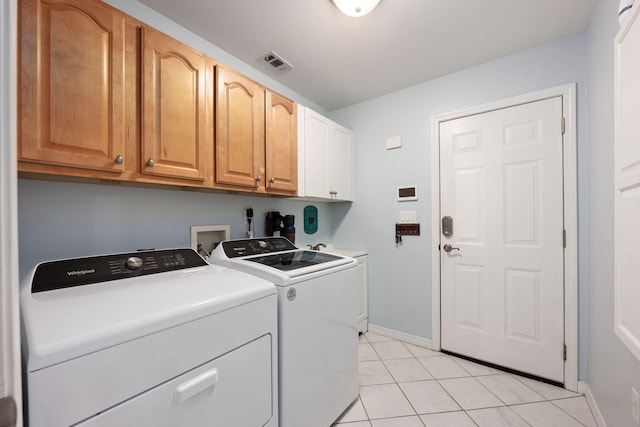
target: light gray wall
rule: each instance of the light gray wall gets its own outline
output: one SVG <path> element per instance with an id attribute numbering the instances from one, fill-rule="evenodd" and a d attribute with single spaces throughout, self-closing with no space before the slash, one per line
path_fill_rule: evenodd
<path id="1" fill-rule="evenodd" d="M 370 253 L 369 274 L 369 319 L 371 323 L 420 337 L 431 338 L 431 257 L 438 238 L 430 235 L 431 222 L 439 219 L 431 218 L 430 157 L 432 116 L 479 104 L 577 81 L 579 177 L 580 228 L 585 229 L 583 214 L 586 210 L 584 195 L 586 182 L 583 169 L 586 164 L 584 131 L 585 115 L 585 56 L 584 35 L 578 35 L 519 53 L 333 112 L 331 117 L 355 131 L 356 149 L 356 200 L 350 210 L 334 208 L 335 244 L 366 249 Z M 398 219 L 398 212 L 405 210 L 416 210 L 421 229 L 421 237 L 405 237 L 401 246 L 396 246 L 394 240 L 394 226 Z M 396 187 L 417 184 L 420 199 L 415 202 L 397 202 L 395 196 Z M 402 136 L 402 149 L 386 150 L 385 138 L 395 135 Z M 580 302 L 584 301 L 586 282 L 580 279 Z M 581 304 L 580 325 L 586 324 L 585 307 Z M 580 255 L 586 253 L 584 242 L 580 239 Z M 584 375 L 584 360 L 581 356 L 580 371 Z M 579 354 L 585 355 L 582 347 Z"/>
<path id="2" fill-rule="evenodd" d="M 200 192 L 54 182 L 21 179 L 18 183 L 19 235 L 20 272 L 22 277 L 40 261 L 109 253 L 133 251 L 140 248 L 170 248 L 190 246 L 190 225 L 230 224 L 231 228 L 231 238 L 244 238 L 248 227 L 244 222 L 244 210 L 249 207 L 254 208 L 254 228 L 256 236 L 265 236 L 265 212 L 272 211 L 295 215 L 296 224 L 296 244 L 300 246 L 331 241 L 332 231 L 331 214 L 327 203 L 313 203 L 278 198 L 214 194 Z M 318 232 L 312 235 L 304 234 L 302 220 L 304 207 L 311 204 L 318 208 Z"/>
<path id="3" fill-rule="evenodd" d="M 588 342 L 587 349 L 588 371 L 586 380 L 609 427 L 636 426 L 631 414 L 631 387 L 640 391 L 640 363 L 614 334 L 613 293 L 613 199 L 614 177 L 613 165 L 614 113 L 614 67 L 614 39 L 619 27 L 617 19 L 618 0 L 600 0 L 587 32 L 588 112 L 588 235 L 589 242 L 588 261 Z"/>

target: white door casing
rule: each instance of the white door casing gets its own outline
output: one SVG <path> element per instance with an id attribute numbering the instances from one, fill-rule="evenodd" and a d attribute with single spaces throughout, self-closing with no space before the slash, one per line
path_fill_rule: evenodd
<path id="1" fill-rule="evenodd" d="M 17 231 L 17 125 L 16 107 L 17 101 L 17 1 L 1 1 L 0 6 L 0 95 L 0 159 L 0 363 L 1 367 L 0 376 L 0 418 L 5 419 L 8 409 L 3 405 L 8 402 L 4 397 L 13 397 L 15 401 L 16 425 L 22 426 L 21 401 L 20 349 L 19 325 Z"/>
<path id="2" fill-rule="evenodd" d="M 640 81 L 637 76 L 640 71 L 640 59 L 638 52 L 640 45 L 640 8 L 633 8 L 630 16 L 622 26 L 615 40 L 615 136 L 614 167 L 615 176 L 614 193 L 614 331 L 636 358 L 640 359 L 640 315 L 638 311 L 638 301 L 640 297 L 640 287 L 637 282 L 640 272 L 637 245 L 640 238 L 640 154 L 640 124 L 637 118 L 637 114 L 640 107 Z"/>
<path id="3" fill-rule="evenodd" d="M 474 115 L 440 123 L 440 139 L 441 215 L 453 217 L 453 235 L 441 237 L 441 245 L 453 245 L 457 249 L 441 253 L 441 349 L 564 383 L 563 362 L 564 326 L 563 321 L 563 226 L 561 96 Z"/>
<path id="4" fill-rule="evenodd" d="M 482 305 L 471 305 L 472 298 L 462 298 L 457 301 L 468 306 L 460 307 L 457 323 L 468 324 L 456 327 L 467 334 L 487 327 L 508 343 L 503 359 L 524 362 L 524 367 L 511 367 L 524 371 L 532 371 L 526 364 L 535 365 L 535 356 L 517 349 L 526 343 L 535 350 L 545 346 L 533 342 L 540 337 L 555 349 L 550 357 L 538 352 L 538 358 L 551 357 L 557 359 L 552 368 L 544 367 L 542 372 L 532 373 L 564 383 L 567 389 L 577 390 L 577 229 L 575 123 L 575 85 L 567 85 L 438 116 L 432 118 L 432 216 L 433 254 L 432 258 L 433 328 L 432 342 L 434 349 L 442 348 L 463 353 L 459 350 L 447 348 L 450 344 L 444 337 L 445 322 L 451 322 L 452 314 L 439 307 L 456 294 L 444 288 L 444 282 L 451 277 L 463 278 L 485 280 L 484 299 Z M 560 133 L 559 118 L 555 119 L 555 132 L 559 139 L 554 157 L 559 163 L 559 176 L 549 181 L 542 173 L 549 163 L 526 158 L 535 152 L 534 145 L 523 141 L 499 149 L 508 154 L 502 166 L 502 154 L 487 156 L 481 162 L 473 157 L 473 144 L 483 144 L 472 131 L 457 138 L 457 155 L 445 153 L 438 143 L 457 119 L 508 109 L 554 98 L 559 117 L 565 117 L 564 145 Z M 535 235 L 536 227 L 521 227 L 528 222 L 509 219 L 502 225 L 498 220 L 502 215 L 483 213 L 488 206 L 505 213 L 508 218 L 529 219 L 528 224 L 547 225 L 546 205 L 541 206 L 545 215 L 527 216 L 530 208 L 541 201 L 545 191 L 560 199 L 560 219 L 550 226 L 549 235 Z M 440 159 L 448 155 L 459 170 L 457 181 L 468 189 L 487 187 L 486 193 L 477 199 L 478 211 L 468 207 L 472 204 L 458 193 L 448 192 L 445 171 L 440 171 Z M 441 235 L 440 225 L 441 211 L 444 217 L 447 203 L 467 205 L 453 220 L 454 235 L 450 239 Z M 530 317 L 535 307 L 525 293 L 513 293 L 519 286 L 531 293 L 537 291 L 537 304 L 551 301 L 557 307 L 551 316 Z M 510 132 L 515 139 L 535 137 L 536 125 L 514 127 Z M 482 339 L 473 346 L 481 349 L 482 355 L 469 355 L 479 359 L 488 358 L 494 344 L 490 339 Z M 554 296 L 548 295 L 542 285 L 552 273 L 561 283 Z M 536 263 L 546 258 L 559 257 L 561 264 L 543 272 Z M 548 239 L 555 239 L 553 250 L 532 256 L 533 247 L 546 245 Z M 490 251 L 480 249 L 486 244 L 502 244 L 503 248 L 491 259 Z M 550 328 L 549 317 L 557 319 L 559 333 L 544 332 L 544 328 Z M 439 252 L 439 243 L 460 247 L 462 251 Z M 502 206 L 501 199 L 505 193 L 515 194 L 517 199 Z M 499 260 L 497 269 L 481 267 L 485 262 Z M 524 254 L 528 263 L 514 265 L 514 259 Z M 562 254 L 562 228 L 567 232 L 566 248 Z M 562 360 L 563 341 L 567 347 L 567 360 Z M 526 187 L 536 190 L 524 197 Z M 489 221 L 484 228 L 481 224 L 480 219 Z M 498 186 L 489 183 L 496 179 L 500 180 Z M 493 363 L 506 364 L 502 361 L 486 360 Z M 473 292 L 474 286 L 468 286 L 467 292 Z M 480 166 L 491 170 L 483 173 Z M 538 244 L 526 241 L 539 239 Z M 462 345 L 472 346 L 473 340 Z M 507 176 L 503 184 L 501 176 Z"/>

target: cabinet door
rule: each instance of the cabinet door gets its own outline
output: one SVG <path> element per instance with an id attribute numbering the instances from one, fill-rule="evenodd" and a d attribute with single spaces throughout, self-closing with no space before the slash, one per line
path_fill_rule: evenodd
<path id="1" fill-rule="evenodd" d="M 145 174 L 165 176 L 204 181 L 205 177 L 205 145 L 208 139 L 207 118 L 206 58 L 200 53 L 177 41 L 159 32 L 149 28 L 142 28 L 143 59 L 142 64 L 142 146 L 141 171 Z"/>
<path id="2" fill-rule="evenodd" d="M 21 44 L 21 62 L 19 103 L 21 107 L 19 149 L 19 160 L 111 172 L 122 172 L 124 168 L 124 88 L 125 16 L 96 2 L 68 0 L 23 0 L 20 4 Z"/>
<path id="3" fill-rule="evenodd" d="M 329 143 L 328 173 L 332 198 L 341 200 L 350 201 L 354 199 L 353 174 L 353 163 L 354 165 L 352 133 L 350 130 L 338 125 L 334 123 L 329 130 Z"/>
<path id="4" fill-rule="evenodd" d="M 304 196 L 336 200 L 351 201 L 354 196 L 353 167 L 353 146 L 352 131 L 307 108 L 305 112 L 304 133 L 304 175 L 305 179 Z"/>
<path id="5" fill-rule="evenodd" d="M 264 188 L 265 173 L 264 166 L 264 103 L 264 90 L 255 82 L 237 73 L 218 65 L 216 72 L 216 138 L 215 169 L 216 183 L 255 189 Z"/>
<path id="6" fill-rule="evenodd" d="M 328 162 L 329 160 L 329 134 L 330 120 L 322 116 L 307 108 L 305 111 L 304 133 L 305 185 L 305 196 L 312 197 L 330 198 Z"/>
<path id="7" fill-rule="evenodd" d="M 294 102 L 275 93 L 266 91 L 266 179 L 266 185 L 267 191 L 281 191 L 297 193 L 297 168 L 298 164 L 297 147 L 297 109 Z"/>

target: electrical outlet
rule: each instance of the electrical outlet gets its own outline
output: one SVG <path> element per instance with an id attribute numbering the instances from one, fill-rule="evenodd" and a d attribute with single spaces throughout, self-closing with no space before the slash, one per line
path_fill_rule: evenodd
<path id="1" fill-rule="evenodd" d="M 251 207 L 245 210 L 244 221 L 245 224 L 249 224 L 249 219 L 250 217 L 253 221 L 253 210 Z"/>
<path id="2" fill-rule="evenodd" d="M 635 388 L 632 387 L 632 414 L 635 421 L 637 425 L 640 425 L 640 397 L 638 393 Z"/>

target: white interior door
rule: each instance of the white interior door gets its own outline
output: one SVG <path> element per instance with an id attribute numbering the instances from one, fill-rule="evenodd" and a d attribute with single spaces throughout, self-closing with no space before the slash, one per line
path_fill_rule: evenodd
<path id="1" fill-rule="evenodd" d="M 562 97 L 551 98 L 443 122 L 440 126 L 441 217 L 450 216 L 452 220 L 452 235 L 441 235 L 441 348 L 445 350 L 559 382 L 564 382 L 564 349 L 563 172 Z M 452 249 L 447 253 L 445 245 L 451 245 Z"/>

